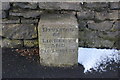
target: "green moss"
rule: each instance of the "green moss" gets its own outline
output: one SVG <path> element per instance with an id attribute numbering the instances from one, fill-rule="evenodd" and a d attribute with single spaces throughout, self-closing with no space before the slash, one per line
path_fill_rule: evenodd
<path id="1" fill-rule="evenodd" d="M 11 40 L 6 38 L 2 40 L 2 47 L 13 48 L 18 48 L 23 46 L 22 41 L 20 40 Z"/>
<path id="2" fill-rule="evenodd" d="M 39 46 L 38 40 L 24 40 L 24 46 L 29 47 L 38 47 L 38 44 Z"/>

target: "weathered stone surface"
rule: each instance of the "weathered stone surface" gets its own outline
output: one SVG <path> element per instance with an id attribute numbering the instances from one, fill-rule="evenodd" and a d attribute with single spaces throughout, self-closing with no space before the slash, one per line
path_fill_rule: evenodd
<path id="1" fill-rule="evenodd" d="M 37 38 L 37 33 L 36 26 L 32 24 L 3 24 L 2 27 L 2 36 L 12 39 L 30 39 Z"/>
<path id="2" fill-rule="evenodd" d="M 2 37 L 0 35 L 0 49 L 2 46 Z"/>
<path id="3" fill-rule="evenodd" d="M 114 45 L 114 47 L 120 50 L 120 36 L 118 36 L 116 41 Z"/>
<path id="4" fill-rule="evenodd" d="M 25 13 L 24 13 L 23 17 L 26 18 L 35 18 L 39 16 L 40 16 L 41 12 L 39 11 L 30 11 Z"/>
<path id="5" fill-rule="evenodd" d="M 94 11 L 88 10 L 84 11 L 77 12 L 77 15 L 78 19 L 81 19 L 79 20 L 84 19 L 94 19 Z"/>
<path id="6" fill-rule="evenodd" d="M 117 36 L 120 34 L 120 31 L 110 32 L 111 31 L 107 32 L 103 32 L 99 33 L 99 36 L 102 38 L 107 40 L 116 41 Z"/>
<path id="7" fill-rule="evenodd" d="M 88 2 L 84 3 L 84 6 L 87 8 L 100 11 L 100 10 L 104 10 L 109 7 L 108 3 L 104 2 Z"/>
<path id="8" fill-rule="evenodd" d="M 79 29 L 80 31 L 86 29 L 87 27 L 87 22 L 85 21 L 78 20 L 79 25 Z"/>
<path id="9" fill-rule="evenodd" d="M 45 9 L 58 10 L 81 10 L 81 4 L 78 2 L 40 2 L 39 5 L 40 10 L 41 9 Z"/>
<path id="10" fill-rule="evenodd" d="M 8 2 L 2 2 L 2 10 L 8 10 L 10 7 L 10 3 Z"/>
<path id="11" fill-rule="evenodd" d="M 93 43 L 89 41 L 90 36 L 92 38 L 97 37 L 95 32 L 93 32 L 88 29 L 87 29 L 83 31 L 79 31 L 79 47 L 87 47 L 87 45 Z M 88 33 L 89 33 L 89 34 L 88 35 Z M 94 34 L 93 35 L 93 33 L 94 33 Z"/>
<path id="12" fill-rule="evenodd" d="M 114 45 L 114 41 L 107 40 L 100 38 L 101 39 L 96 38 L 98 39 L 94 39 L 90 41 L 94 43 L 92 44 L 88 44 L 88 47 L 93 47 L 96 48 L 94 47 L 101 48 L 112 48 Z"/>
<path id="13" fill-rule="evenodd" d="M 81 41 L 85 41 L 91 39 L 98 38 L 98 36 L 99 32 L 97 31 L 92 31 L 86 28 L 86 29 L 83 30 L 85 31 L 79 31 L 79 38 Z"/>
<path id="14" fill-rule="evenodd" d="M 107 20 L 119 19 L 118 15 L 119 13 L 119 11 L 118 10 L 113 10 L 111 11 L 107 12 L 109 11 L 97 12 L 95 14 L 95 18 L 100 20 L 104 20 L 109 19 Z"/>
<path id="15" fill-rule="evenodd" d="M 119 14 L 119 10 L 111 10 L 113 11 L 109 11 L 109 13 L 108 18 L 111 19 L 120 19 Z"/>
<path id="16" fill-rule="evenodd" d="M 13 40 L 7 39 L 3 39 L 2 42 L 2 47 L 5 48 L 18 48 L 23 47 L 23 42 L 20 40 Z"/>
<path id="17" fill-rule="evenodd" d="M 92 31 L 88 29 L 87 29 L 83 31 L 80 31 L 79 34 L 79 46 L 82 47 L 91 47 L 96 48 L 94 47 L 101 48 L 112 48 L 112 47 L 114 44 L 115 40 L 112 41 L 108 39 L 104 38 L 104 39 L 99 37 L 100 33 L 101 32 L 96 31 Z M 111 38 L 110 35 L 109 37 Z M 103 36 L 102 35 L 102 37 L 103 37 Z M 105 37 L 105 36 L 104 35 L 104 37 Z"/>
<path id="18" fill-rule="evenodd" d="M 27 47 L 38 47 L 39 43 L 38 44 L 38 40 L 24 40 L 24 46 Z"/>
<path id="19" fill-rule="evenodd" d="M 15 2 L 14 4 L 13 2 L 13 7 L 17 7 L 30 9 L 36 9 L 38 5 L 36 4 L 38 3 L 32 2 L 27 3 L 29 2 Z"/>
<path id="20" fill-rule="evenodd" d="M 113 21 L 105 21 L 98 23 L 93 22 L 95 21 L 89 21 L 87 22 L 88 24 L 88 28 L 95 30 L 102 31 L 106 31 L 111 29 L 113 25 Z"/>
<path id="21" fill-rule="evenodd" d="M 6 12 L 4 11 L 0 11 L 0 18 L 6 18 L 7 16 Z"/>
<path id="22" fill-rule="evenodd" d="M 22 18 L 21 21 L 21 23 L 25 23 L 27 24 L 34 23 L 32 24 L 37 23 L 38 23 L 38 19 L 28 19 Z"/>
<path id="23" fill-rule="evenodd" d="M 40 61 L 42 65 L 51 66 L 60 66 L 58 67 L 65 66 L 70 66 L 77 65 L 77 55 L 78 45 L 77 41 L 78 37 L 78 26 L 77 21 L 74 15 L 72 14 L 43 14 L 41 17 L 38 27 L 39 46 L 40 52 L 39 50 L 40 56 Z"/>
<path id="24" fill-rule="evenodd" d="M 112 28 L 112 31 L 118 31 L 116 30 L 120 31 L 120 21 L 116 21 Z"/>
<path id="25" fill-rule="evenodd" d="M 59 12 L 57 13 L 66 14 L 71 14 L 76 15 L 76 12 L 74 11 L 68 10 L 70 11 L 62 10 Z"/>
<path id="26" fill-rule="evenodd" d="M 2 23 L 6 23 L 10 24 L 15 23 L 20 23 L 20 19 L 18 18 L 10 18 L 8 19 L 2 19 Z"/>
<path id="27" fill-rule="evenodd" d="M 11 10 L 9 13 L 10 16 L 23 16 L 25 18 L 37 18 L 35 17 L 40 16 L 41 12 L 42 11 L 34 10 L 28 10 L 30 11 L 26 10 L 28 11 L 24 11 L 21 9 L 14 9 L 16 10 Z"/>
<path id="28" fill-rule="evenodd" d="M 110 9 L 115 9 L 113 10 L 120 9 L 120 2 L 110 2 Z"/>

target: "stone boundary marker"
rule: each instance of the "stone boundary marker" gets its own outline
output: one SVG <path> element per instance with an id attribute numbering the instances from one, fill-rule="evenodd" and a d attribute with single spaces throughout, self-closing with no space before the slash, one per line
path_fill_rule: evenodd
<path id="1" fill-rule="evenodd" d="M 42 65 L 49 66 L 58 66 L 56 67 L 70 66 L 77 65 L 78 61 L 77 63 L 78 52 L 77 54 L 78 48 L 78 25 L 76 17 L 72 14 L 43 14 L 42 16 L 41 14 L 41 18 L 38 26 L 38 30 L 39 46 L 40 62 Z"/>

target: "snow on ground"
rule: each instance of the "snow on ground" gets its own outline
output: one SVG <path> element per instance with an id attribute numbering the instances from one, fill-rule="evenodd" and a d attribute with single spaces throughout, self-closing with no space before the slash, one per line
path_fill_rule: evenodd
<path id="1" fill-rule="evenodd" d="M 89 48 L 84 48 L 80 47 L 78 51 L 78 63 L 82 64 L 84 67 L 85 68 L 84 73 L 88 72 L 86 71 L 92 71 L 90 69 L 98 70 L 96 69 L 100 66 L 101 62 L 102 64 L 106 64 L 106 62 L 113 60 L 116 62 L 119 62 L 120 58 L 119 60 L 120 54 L 119 56 L 120 51 L 119 50 L 111 49 L 103 49 Z"/>

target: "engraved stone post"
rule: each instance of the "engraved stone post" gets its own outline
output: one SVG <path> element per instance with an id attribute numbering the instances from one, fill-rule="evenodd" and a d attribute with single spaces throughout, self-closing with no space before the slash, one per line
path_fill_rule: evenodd
<path id="1" fill-rule="evenodd" d="M 78 61 L 77 62 L 78 58 L 78 25 L 76 17 L 72 14 L 44 14 L 42 15 L 41 16 L 40 21 L 38 27 L 39 46 L 40 63 L 43 65 L 48 66 L 60 66 L 58 67 L 65 66 L 70 66 L 77 65 Z"/>

